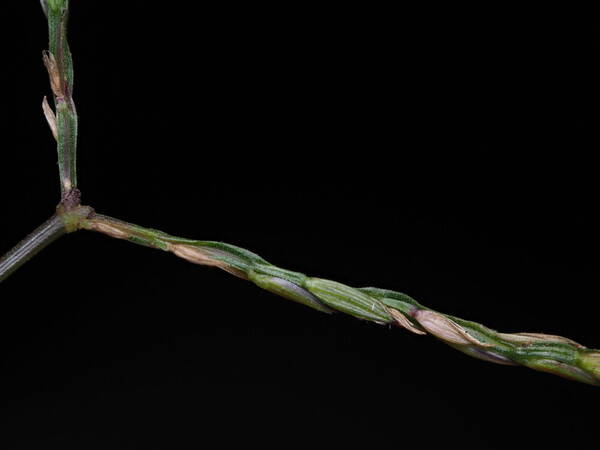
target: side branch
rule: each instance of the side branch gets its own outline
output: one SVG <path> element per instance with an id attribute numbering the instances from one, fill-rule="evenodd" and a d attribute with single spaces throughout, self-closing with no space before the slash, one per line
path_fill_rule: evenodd
<path id="1" fill-rule="evenodd" d="M 68 198 L 77 187 L 76 164 L 76 152 L 78 125 L 77 115 L 72 95 L 73 91 L 73 67 L 71 54 L 66 37 L 69 5 L 69 0 L 42 0 L 42 6 L 48 19 L 49 39 L 49 51 L 43 53 L 44 64 L 47 68 L 54 97 L 55 112 L 51 110 L 45 99 L 43 105 L 44 112 L 57 143 L 58 160 L 62 199 Z"/>
<path id="2" fill-rule="evenodd" d="M 407 295 L 394 291 L 375 288 L 355 288 L 334 281 L 311 277 L 274 266 L 252 252 L 221 242 L 192 240 L 174 237 L 160 231 L 141 227 L 106 216 L 91 214 L 77 223 L 80 228 L 103 233 L 115 238 L 128 240 L 134 243 L 167 251 L 195 264 L 217 267 L 278 295 L 326 313 L 342 312 L 363 320 L 398 326 L 420 335 L 429 334 L 450 346 L 470 356 L 503 365 L 519 365 L 600 387 L 600 350 L 589 349 L 567 338 L 539 333 L 501 333 L 479 324 L 435 311 L 422 305 Z"/>

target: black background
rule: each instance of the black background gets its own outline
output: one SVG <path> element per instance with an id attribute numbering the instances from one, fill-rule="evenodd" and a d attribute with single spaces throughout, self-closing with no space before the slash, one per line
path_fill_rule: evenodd
<path id="1" fill-rule="evenodd" d="M 73 2 L 69 37 L 75 61 L 75 99 L 80 117 L 79 176 L 84 202 L 102 213 L 185 237 L 229 242 L 252 250 L 281 267 L 358 286 L 370 285 L 406 292 L 428 306 L 505 331 L 545 332 L 567 336 L 591 347 L 598 346 L 597 169 L 600 41 L 597 27 L 558 15 L 550 20 L 539 12 L 458 10 L 390 11 L 376 7 L 264 6 L 222 3 L 191 7 L 193 2 Z M 0 403 L 3 416 L 2 448 L 197 448 L 216 439 L 219 445 L 385 445 L 391 448 L 456 444 L 464 448 L 597 447 L 598 389 L 522 368 L 499 366 L 472 359 L 430 339 L 338 315 L 327 316 L 279 298 L 218 270 L 195 266 L 162 252 L 84 232 L 61 239 L 0 285 Z M 0 165 L 1 218 L 0 251 L 5 251 L 50 215 L 59 195 L 54 144 L 41 112 L 41 98 L 50 93 L 40 54 L 46 46 L 45 20 L 36 1 L 2 5 L 3 27 L 2 161 Z"/>

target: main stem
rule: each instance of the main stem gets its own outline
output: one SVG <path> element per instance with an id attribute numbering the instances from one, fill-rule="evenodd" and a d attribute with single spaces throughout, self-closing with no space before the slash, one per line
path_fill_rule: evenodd
<path id="1" fill-rule="evenodd" d="M 0 282 L 4 281 L 11 274 L 40 251 L 66 232 L 65 225 L 59 216 L 55 214 L 20 242 L 11 250 L 0 259 Z"/>

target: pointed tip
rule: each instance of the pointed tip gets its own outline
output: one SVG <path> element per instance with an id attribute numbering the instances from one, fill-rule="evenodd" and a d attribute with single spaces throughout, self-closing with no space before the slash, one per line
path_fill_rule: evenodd
<path id="1" fill-rule="evenodd" d="M 40 0 L 40 3 L 45 16 L 48 17 L 48 9 L 47 0 Z"/>
<path id="2" fill-rule="evenodd" d="M 473 344 L 479 347 L 489 347 L 492 345 L 480 341 L 471 335 L 462 327 L 453 321 L 441 314 L 430 310 L 419 310 L 413 315 L 416 320 L 426 331 L 442 340 L 452 344 L 466 345 Z"/>
<path id="3" fill-rule="evenodd" d="M 56 141 L 58 141 L 58 134 L 56 122 L 56 117 L 54 112 L 48 103 L 46 95 L 44 96 L 42 104 L 42 108 L 46 119 L 53 135 Z"/>
<path id="4" fill-rule="evenodd" d="M 427 333 L 417 328 L 408 318 L 398 311 L 392 308 L 388 308 L 388 310 L 392 316 L 395 324 L 412 332 L 419 335 L 425 335 Z"/>

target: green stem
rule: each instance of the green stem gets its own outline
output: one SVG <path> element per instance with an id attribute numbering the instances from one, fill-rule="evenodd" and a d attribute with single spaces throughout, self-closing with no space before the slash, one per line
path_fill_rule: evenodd
<path id="1" fill-rule="evenodd" d="M 66 232 L 65 226 L 59 215 L 53 215 L 50 219 L 45 222 L 20 242 L 11 250 L 0 259 L 0 282 L 2 282 L 16 270 L 40 251 Z"/>
<path id="2" fill-rule="evenodd" d="M 44 55 L 44 61 L 49 72 L 51 85 L 53 91 L 56 114 L 55 122 L 59 171 L 61 184 L 62 199 L 68 198 L 77 186 L 76 163 L 76 152 L 78 125 L 78 120 L 74 101 L 72 96 L 73 90 L 73 67 L 72 58 L 67 39 L 67 26 L 69 6 L 69 0 L 43 0 L 42 5 L 47 16 L 49 33 L 49 53 Z"/>

